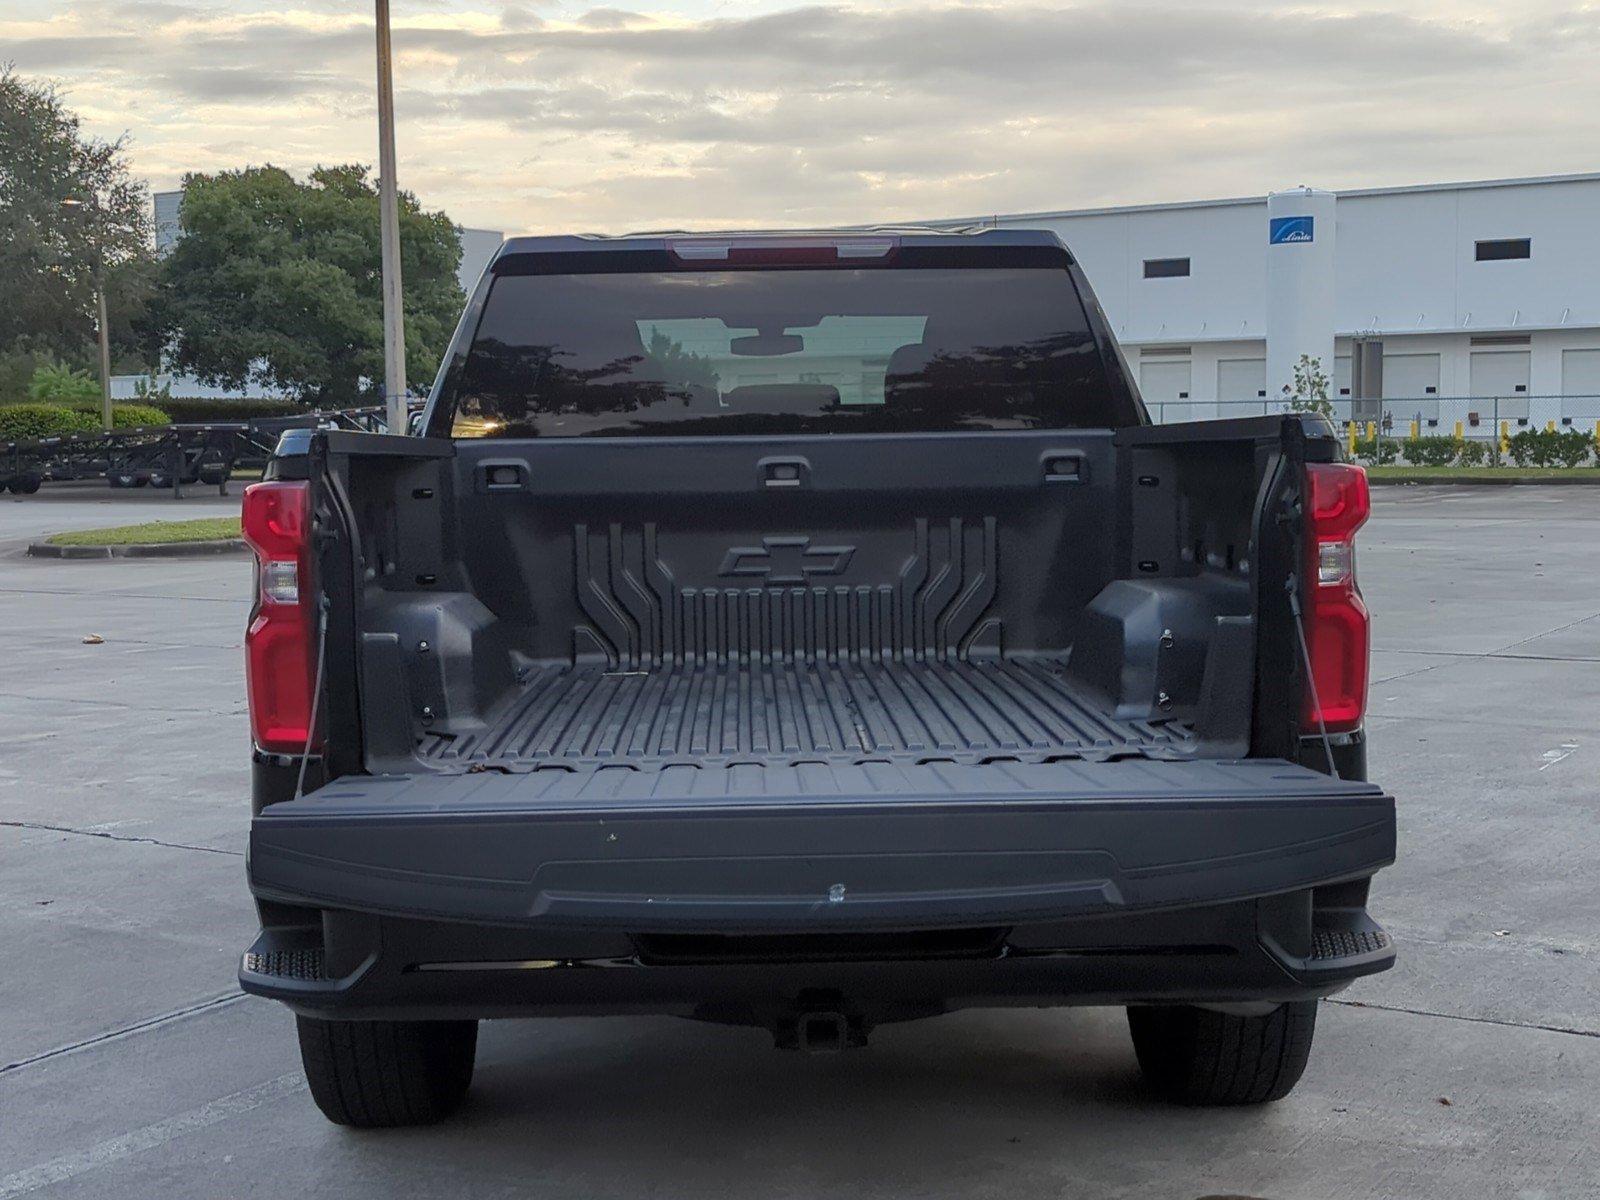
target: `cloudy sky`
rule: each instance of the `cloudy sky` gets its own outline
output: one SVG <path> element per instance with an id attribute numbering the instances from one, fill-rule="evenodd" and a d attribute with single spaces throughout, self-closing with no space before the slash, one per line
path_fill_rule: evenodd
<path id="1" fill-rule="evenodd" d="M 560 1 L 394 0 L 401 183 L 464 224 L 518 231 L 835 223 L 954 216 L 1252 194 L 1302 183 L 1336 188 L 1600 170 L 1600 3 L 1581 0 L 1379 0 L 1375 6 L 1231 0 L 1085 0 L 1029 3 L 868 0 L 804 7 L 767 0 L 678 0 L 626 10 Z M 375 158 L 371 3 L 328 0 L 0 0 L 0 55 L 26 74 L 56 78 L 95 134 L 129 133 L 136 167 L 158 188 L 176 185 L 184 173 L 270 162 L 292 169 Z"/>

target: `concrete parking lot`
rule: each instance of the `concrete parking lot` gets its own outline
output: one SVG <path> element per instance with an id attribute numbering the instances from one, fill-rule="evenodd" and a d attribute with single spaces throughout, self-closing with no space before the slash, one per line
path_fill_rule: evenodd
<path id="1" fill-rule="evenodd" d="M 475 1089 L 460 1117 L 434 1130 L 359 1135 L 325 1123 L 304 1092 L 287 1012 L 237 994 L 232 974 L 255 926 L 243 883 L 248 741 L 240 663 L 250 572 L 245 560 L 69 562 L 24 559 L 20 546 L 45 530 L 162 516 L 143 496 L 137 511 L 57 492 L 0 507 L 0 1195 L 153 1197 L 426 1195 L 592 1197 L 1205 1197 L 1582 1197 L 1600 1194 L 1600 788 L 1600 488 L 1378 488 L 1360 571 L 1375 621 L 1371 770 L 1401 801 L 1401 862 L 1380 876 L 1372 909 L 1400 941 L 1400 966 L 1323 1005 L 1310 1071 L 1291 1099 L 1256 1111 L 1189 1111 L 1159 1106 L 1141 1093 L 1120 1011 L 974 1012 L 878 1031 L 869 1050 L 826 1059 L 774 1053 L 765 1035 L 656 1018 L 485 1025 Z M 217 510 L 215 495 L 167 507 L 183 517 Z"/>
<path id="2" fill-rule="evenodd" d="M 11 548 L 14 543 L 37 539 L 51 533 L 162 520 L 180 520 L 221 515 L 237 511 L 246 481 L 231 481 L 228 496 L 220 495 L 216 487 L 193 486 L 183 489 L 182 499 L 174 500 L 170 489 L 112 489 L 99 482 L 79 481 L 68 483 L 51 483 L 32 496 L 0 495 L 0 542 Z"/>

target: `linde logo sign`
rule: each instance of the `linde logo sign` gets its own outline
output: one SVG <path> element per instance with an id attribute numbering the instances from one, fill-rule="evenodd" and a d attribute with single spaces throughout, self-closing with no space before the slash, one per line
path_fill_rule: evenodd
<path id="1" fill-rule="evenodd" d="M 1272 218 L 1269 224 L 1269 245 L 1301 243 L 1310 243 L 1314 241 L 1314 218 L 1310 215 Z"/>

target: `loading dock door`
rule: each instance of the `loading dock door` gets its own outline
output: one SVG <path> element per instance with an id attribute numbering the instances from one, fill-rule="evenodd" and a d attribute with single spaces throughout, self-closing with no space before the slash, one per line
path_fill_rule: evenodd
<path id="1" fill-rule="evenodd" d="M 1229 416 L 1258 415 L 1263 411 L 1262 394 L 1265 388 L 1266 368 L 1265 359 L 1222 359 L 1217 363 L 1217 395 L 1220 415 Z"/>
<path id="2" fill-rule="evenodd" d="M 1567 349 L 1562 354 L 1562 389 L 1563 395 L 1562 416 L 1575 422 L 1600 420 L 1600 349 Z"/>
<path id="3" fill-rule="evenodd" d="M 1384 400 L 1399 399 L 1408 400 L 1437 396 L 1440 377 L 1440 354 L 1386 354 L 1383 359 L 1383 396 Z"/>
<path id="4" fill-rule="evenodd" d="M 1583 396 L 1600 396 L 1600 349 L 1564 350 L 1562 361 L 1563 375 L 1563 395 L 1570 397 Z"/>
<path id="5" fill-rule="evenodd" d="M 1189 359 L 1171 360 L 1156 359 L 1140 361 L 1140 390 L 1154 420 L 1164 423 L 1191 419 L 1198 414 L 1190 401 L 1192 381 L 1191 363 Z"/>
<path id="6" fill-rule="evenodd" d="M 1471 395 L 1480 398 L 1498 398 L 1498 412 L 1500 419 L 1526 423 L 1529 413 L 1527 397 L 1531 370 L 1531 352 L 1527 350 L 1503 351 L 1478 350 L 1470 354 Z M 1488 412 L 1496 411 L 1494 405 L 1485 405 Z"/>
<path id="7" fill-rule="evenodd" d="M 1439 416 L 1438 396 L 1441 358 L 1439 354 L 1385 354 L 1382 361 L 1382 390 L 1385 414 L 1396 422 L 1407 424 L 1416 420 L 1424 431 L 1436 428 Z"/>

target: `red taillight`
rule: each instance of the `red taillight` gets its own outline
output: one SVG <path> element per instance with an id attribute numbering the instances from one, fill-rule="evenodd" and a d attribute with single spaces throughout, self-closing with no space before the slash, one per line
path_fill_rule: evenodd
<path id="1" fill-rule="evenodd" d="M 1369 667 L 1369 617 L 1355 579 L 1353 537 L 1370 515 L 1370 497 L 1364 468 L 1342 463 L 1316 463 L 1307 465 L 1306 491 L 1309 603 L 1305 629 L 1315 688 L 1308 687 L 1305 706 L 1305 732 L 1347 732 L 1361 726 L 1366 702 Z"/>
<path id="2" fill-rule="evenodd" d="M 310 535 L 309 485 L 303 481 L 274 481 L 251 485 L 244 494 L 241 522 L 243 536 L 257 556 L 258 595 L 246 638 L 246 673 L 253 737 L 259 749 L 282 753 L 302 753 L 308 744 L 313 700 L 314 627 L 308 590 Z"/>

